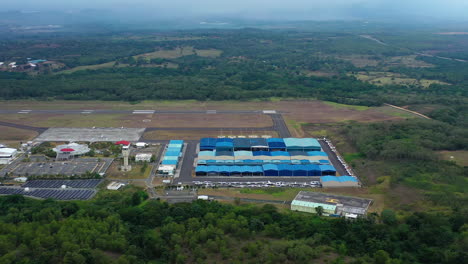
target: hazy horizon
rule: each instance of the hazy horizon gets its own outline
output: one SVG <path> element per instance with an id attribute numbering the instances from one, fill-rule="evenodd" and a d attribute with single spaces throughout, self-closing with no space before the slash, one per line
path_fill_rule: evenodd
<path id="1" fill-rule="evenodd" d="M 135 0 L 131 2 L 120 0 L 105 0 L 95 1 L 87 0 L 73 1 L 45 0 L 39 1 L 29 0 L 18 2 L 11 1 L 2 4 L 2 11 L 20 10 L 26 12 L 43 11 L 55 11 L 72 13 L 87 9 L 96 9 L 123 16 L 122 21 L 145 18 L 176 19 L 186 18 L 184 19 L 207 17 L 250 19 L 295 20 L 372 19 L 397 19 L 410 20 L 414 19 L 437 20 L 467 20 L 466 15 L 468 8 L 468 1 L 460 0 L 414 0 L 410 2 L 402 0 L 330 0 L 326 1 L 318 0 L 291 0 L 286 3 L 279 0 L 242 0 L 232 1 L 200 0 L 196 1 L 186 0 L 176 0 L 171 2 L 159 0 Z"/>

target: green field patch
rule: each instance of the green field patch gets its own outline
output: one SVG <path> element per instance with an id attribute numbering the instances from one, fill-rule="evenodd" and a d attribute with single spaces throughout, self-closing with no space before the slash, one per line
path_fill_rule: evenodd
<path id="1" fill-rule="evenodd" d="M 74 68 L 58 72 L 59 73 L 63 73 L 67 74 L 72 73 L 79 71 L 86 70 L 96 70 L 100 69 L 116 67 L 119 68 L 123 67 L 127 67 L 130 65 L 126 64 L 121 64 L 115 65 L 115 61 L 113 61 L 109 62 L 100 64 L 93 65 L 89 65 L 74 67 Z"/>
<path id="2" fill-rule="evenodd" d="M 417 79 L 408 77 L 404 75 L 390 72 L 359 72 L 354 74 L 349 74 L 355 77 L 359 80 L 377 85 L 407 85 L 405 86 L 413 85 L 422 87 L 427 88 L 433 84 L 446 85 L 451 85 L 448 83 L 436 80 L 422 79 Z"/>
<path id="3" fill-rule="evenodd" d="M 346 162 L 353 162 L 353 161 L 358 159 L 365 158 L 365 155 L 362 153 L 356 152 L 358 153 L 344 153 L 343 156 Z"/>
<path id="4" fill-rule="evenodd" d="M 399 66 L 399 65 L 408 67 L 413 68 L 425 68 L 434 67 L 434 65 L 420 60 L 417 60 L 417 55 L 410 55 L 406 56 L 400 56 L 390 57 L 386 59 L 385 64 L 389 66 Z"/>
<path id="5" fill-rule="evenodd" d="M 222 51 L 214 49 L 206 49 L 202 50 L 200 49 L 196 49 L 190 46 L 185 46 L 181 47 L 178 47 L 174 49 L 166 50 L 158 50 L 153 52 L 132 56 L 136 59 L 139 57 L 143 57 L 147 59 L 173 59 L 185 56 L 196 55 L 202 57 L 217 57 L 221 55 Z"/>

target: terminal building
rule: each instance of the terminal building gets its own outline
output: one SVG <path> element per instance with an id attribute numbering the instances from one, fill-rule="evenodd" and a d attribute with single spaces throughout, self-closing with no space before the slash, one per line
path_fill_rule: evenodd
<path id="1" fill-rule="evenodd" d="M 314 192 L 300 191 L 291 203 L 291 210 L 296 211 L 312 213 L 316 213 L 316 207 L 323 207 L 323 215 L 343 217 L 354 219 L 360 217 L 365 216 L 369 208 L 373 201 L 370 199 L 336 195 L 318 192 Z"/>
<path id="2" fill-rule="evenodd" d="M 69 160 L 78 156 L 80 156 L 84 155 L 90 151 L 90 149 L 87 145 L 75 143 L 71 143 L 57 146 L 52 150 L 57 153 L 56 160 L 59 161 Z"/>
<path id="3" fill-rule="evenodd" d="M 0 164 L 10 164 L 14 159 L 17 155 L 18 153 L 17 149 L 11 148 L 2 147 L 1 149 L 0 147 Z"/>

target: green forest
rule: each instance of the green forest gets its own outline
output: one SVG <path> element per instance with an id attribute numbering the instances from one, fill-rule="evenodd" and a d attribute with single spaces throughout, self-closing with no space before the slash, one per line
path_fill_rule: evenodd
<path id="1" fill-rule="evenodd" d="M 450 215 L 422 213 L 414 213 L 403 217 L 397 216 L 392 210 L 385 210 L 380 214 L 372 214 L 368 218 L 351 221 L 340 218 L 324 218 L 314 215 L 291 212 L 279 212 L 274 206 L 228 205 L 216 202 L 200 201 L 170 205 L 158 200 L 147 200 L 147 194 L 129 187 L 122 193 L 109 193 L 103 190 L 95 200 L 82 202 L 58 202 L 51 200 L 33 200 L 14 195 L 0 198 L 0 263 L 297 263 L 373 263 L 377 264 L 400 263 L 464 263 L 467 258 L 467 212 L 457 211 Z"/>

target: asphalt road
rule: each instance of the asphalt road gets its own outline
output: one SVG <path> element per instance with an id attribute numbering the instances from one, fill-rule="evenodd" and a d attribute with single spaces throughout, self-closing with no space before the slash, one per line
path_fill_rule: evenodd
<path id="1" fill-rule="evenodd" d="M 274 131 L 275 127 L 273 126 L 271 127 L 236 127 L 232 128 L 220 127 L 161 127 L 163 128 L 157 127 L 150 127 L 146 128 L 145 132 L 154 131 L 158 131 L 162 130 L 169 131 L 189 131 L 193 130 L 210 131 L 222 130 L 233 131 Z"/>
<path id="2" fill-rule="evenodd" d="M 197 141 L 186 141 L 187 144 L 182 163 L 179 176 L 177 179 L 174 179 L 174 182 L 181 182 L 186 183 L 191 182 L 193 181 L 192 174 L 194 160 L 196 156 Z"/>
<path id="3" fill-rule="evenodd" d="M 348 174 L 345 168 L 339 160 L 335 152 L 333 152 L 326 142 L 322 140 L 319 140 L 319 144 L 320 143 L 323 150 L 323 151 L 327 153 L 330 161 L 335 168 L 339 175 L 348 175 Z"/>
<path id="4" fill-rule="evenodd" d="M 291 201 L 270 200 L 257 199 L 245 198 L 238 198 L 240 201 L 258 203 L 266 203 L 283 204 L 287 204 L 287 205 L 291 204 Z M 227 200 L 232 201 L 236 199 L 235 197 L 219 196 L 215 196 L 209 195 L 209 198 L 212 198 L 216 200 Z"/>
<path id="5" fill-rule="evenodd" d="M 226 176 L 222 177 L 214 176 L 197 176 L 199 177 L 192 178 L 190 182 L 195 181 L 199 181 L 204 182 L 202 181 L 221 182 L 258 182 L 265 181 L 278 182 L 282 181 L 283 182 L 287 182 L 308 183 L 312 181 L 320 181 L 320 176 L 304 176 L 300 177 L 286 176 L 281 177 L 271 176 L 272 177 L 264 176 L 257 177 L 253 176 L 237 177 Z"/>
<path id="6" fill-rule="evenodd" d="M 273 122 L 273 130 L 277 131 L 279 137 L 282 138 L 286 138 L 291 137 L 291 134 L 283 118 L 282 114 L 270 114 L 271 117 Z"/>

